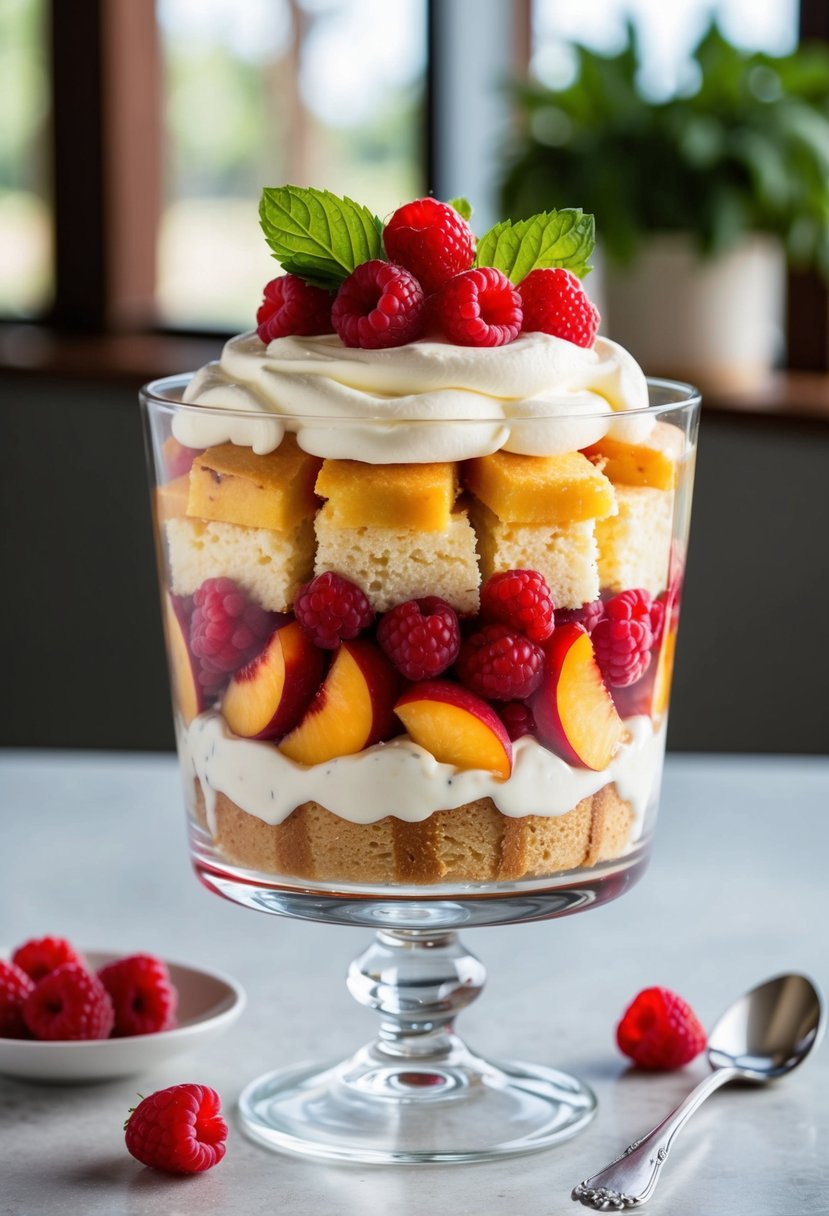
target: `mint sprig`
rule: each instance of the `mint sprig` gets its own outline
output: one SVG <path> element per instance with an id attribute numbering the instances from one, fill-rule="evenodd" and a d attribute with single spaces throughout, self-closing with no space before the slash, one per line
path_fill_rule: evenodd
<path id="1" fill-rule="evenodd" d="M 475 264 L 479 266 L 491 266 L 501 271 L 516 285 L 534 269 L 563 267 L 581 278 L 590 271 L 589 259 L 595 244 L 594 217 L 577 209 L 563 209 L 558 211 L 543 212 L 525 220 L 514 223 L 509 220 L 498 223 L 478 240 Z"/>
<path id="2" fill-rule="evenodd" d="M 459 196 L 449 200 L 447 205 L 451 206 L 454 210 L 458 212 L 464 220 L 468 222 L 471 218 L 473 209 L 471 204 L 467 198 L 463 196 Z"/>
<path id="3" fill-rule="evenodd" d="M 333 291 L 360 263 L 376 258 L 384 258 L 382 239 L 382 221 L 367 208 L 346 197 L 340 197 L 328 191 L 287 185 L 263 190 L 259 212 L 261 225 L 267 242 L 285 272 L 296 275 L 313 285 Z"/>

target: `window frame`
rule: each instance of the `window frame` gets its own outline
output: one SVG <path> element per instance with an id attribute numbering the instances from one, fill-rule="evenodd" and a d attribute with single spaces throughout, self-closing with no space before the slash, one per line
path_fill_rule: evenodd
<path id="1" fill-rule="evenodd" d="M 162 340 L 189 340 L 191 354 L 227 335 L 224 330 L 164 325 L 158 319 L 155 300 L 156 244 L 161 213 L 163 156 L 162 59 L 154 0 L 49 0 L 47 8 L 52 104 L 51 146 L 54 295 L 50 309 L 25 327 L 55 334 L 51 362 L 66 348 L 66 338 L 85 334 L 87 340 L 71 352 L 69 367 L 94 369 L 97 340 L 117 338 L 100 370 L 136 367 L 148 357 L 158 361 Z M 464 190 L 482 201 L 477 218 L 486 226 L 491 220 L 492 130 L 510 123 L 506 97 L 493 97 L 492 81 L 528 67 L 530 51 L 531 0 L 478 0 L 474 29 L 469 27 L 465 0 L 427 0 L 427 55 L 425 127 L 421 146 L 428 189 L 444 199 Z M 787 370 L 829 372 L 829 287 L 817 273 L 789 272 Z M 824 0 L 800 0 L 799 31 L 801 40 L 829 40 L 829 9 Z M 0 365 L 41 364 L 44 347 L 28 344 L 35 354 L 11 352 L 21 325 L 7 317 L 0 327 Z M 485 121 L 476 125 L 469 122 L 469 97 L 487 99 Z"/>

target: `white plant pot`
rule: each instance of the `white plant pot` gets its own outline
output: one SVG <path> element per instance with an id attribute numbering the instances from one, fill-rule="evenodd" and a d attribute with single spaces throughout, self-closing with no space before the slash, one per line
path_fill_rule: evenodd
<path id="1" fill-rule="evenodd" d="M 687 236 L 667 234 L 653 237 L 634 266 L 622 269 L 606 265 L 603 277 L 605 312 L 601 330 L 629 349 L 649 374 L 670 376 L 700 384 L 704 389 L 749 389 L 762 385 L 784 350 L 785 256 L 775 238 L 757 234 L 744 239 L 737 247 L 715 259 L 702 259 Z"/>

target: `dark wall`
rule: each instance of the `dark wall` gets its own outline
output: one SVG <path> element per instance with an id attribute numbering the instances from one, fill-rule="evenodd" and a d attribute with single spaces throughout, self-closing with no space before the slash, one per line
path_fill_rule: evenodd
<path id="1" fill-rule="evenodd" d="M 0 636 L 4 650 L 0 742 L 17 746 L 162 749 L 173 745 L 138 405 L 132 387 L 51 381 L 31 376 L 0 377 L 0 419 L 2 423 Z M 703 416 L 691 545 L 668 743 L 676 750 L 829 752 L 829 653 L 826 624 L 829 581 L 829 425 L 711 413 Z"/>

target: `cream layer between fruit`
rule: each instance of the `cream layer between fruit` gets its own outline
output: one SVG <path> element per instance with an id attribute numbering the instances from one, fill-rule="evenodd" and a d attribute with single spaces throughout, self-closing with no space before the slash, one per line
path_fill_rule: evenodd
<path id="1" fill-rule="evenodd" d="M 230 339 L 219 361 L 197 371 L 184 394 L 184 402 L 218 410 L 178 411 L 173 421 L 173 436 L 187 447 L 204 448 L 226 442 L 247 446 L 260 456 L 278 447 L 286 430 L 296 430 L 299 446 L 314 456 L 340 460 L 353 459 L 372 464 L 461 461 L 503 450 L 526 455 L 553 456 L 585 448 L 608 434 L 628 444 L 644 441 L 655 422 L 648 414 L 625 418 L 618 415 L 648 407 L 648 390 L 643 372 L 626 349 L 601 336 L 590 349 L 544 333 L 527 333 L 498 348 L 462 347 L 439 340 L 423 340 L 379 351 L 345 347 L 337 335 L 276 338 L 265 349 L 254 332 Z"/>
<path id="2" fill-rule="evenodd" d="M 561 816 L 613 781 L 621 798 L 629 802 L 634 816 L 629 843 L 640 837 L 645 814 L 660 781 L 665 741 L 665 721 L 656 729 L 646 715 L 625 720 L 629 738 L 602 772 L 569 765 L 528 735 L 513 743 L 513 772 L 505 781 L 484 770 L 460 770 L 436 760 L 432 754 L 404 736 L 309 768 L 294 762 L 273 747 L 232 735 L 219 712 L 206 712 L 178 732 L 182 767 L 201 781 L 210 833 L 215 833 L 216 793 L 223 793 L 246 812 L 272 825 L 282 823 L 302 802 L 315 801 L 342 818 L 361 825 L 375 822 L 389 814 L 408 822 L 421 822 L 438 810 L 449 810 L 488 796 L 503 814 L 517 819 L 528 815 Z"/>

